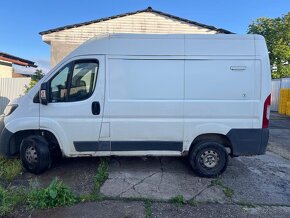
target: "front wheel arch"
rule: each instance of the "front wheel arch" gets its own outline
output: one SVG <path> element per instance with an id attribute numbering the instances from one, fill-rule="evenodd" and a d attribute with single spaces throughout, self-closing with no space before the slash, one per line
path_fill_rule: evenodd
<path id="1" fill-rule="evenodd" d="M 47 141 L 49 145 L 49 149 L 55 149 L 63 155 L 63 152 L 58 141 L 56 137 L 52 132 L 45 130 L 34 129 L 30 129 L 28 130 L 22 130 L 14 133 L 11 138 L 10 141 L 9 147 L 10 149 L 10 153 L 11 157 L 13 155 L 19 154 L 20 150 L 20 145 L 23 139 L 29 136 L 33 135 L 40 136 L 44 137 Z"/>

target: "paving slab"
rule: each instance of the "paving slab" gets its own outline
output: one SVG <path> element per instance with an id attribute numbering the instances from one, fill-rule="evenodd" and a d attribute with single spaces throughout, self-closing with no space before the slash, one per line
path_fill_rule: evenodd
<path id="1" fill-rule="evenodd" d="M 283 204 L 290 205 L 290 161 L 268 151 L 266 155 L 247 157 L 240 157 L 231 159 L 227 170 L 221 177 L 222 183 L 234 190 L 233 202 L 241 202 L 255 204 Z"/>
<path id="2" fill-rule="evenodd" d="M 84 218 L 88 217 L 103 218 L 121 218 L 126 217 L 131 218 L 145 218 L 145 208 L 143 202 L 138 202 L 110 201 L 104 201 L 102 202 L 91 202 L 81 203 L 71 207 L 56 208 L 48 210 L 40 210 L 29 213 L 16 215 L 15 217 L 20 217 L 43 218 L 58 217 L 67 218 L 80 218 L 80 217 Z"/>
<path id="3" fill-rule="evenodd" d="M 270 129 L 270 135 L 267 150 L 271 151 L 289 160 L 290 160 L 290 116 L 281 115 L 277 113 L 273 112 L 271 112 L 269 127 Z"/>
<path id="4" fill-rule="evenodd" d="M 101 193 L 110 197 L 137 197 L 159 199 L 167 200 L 179 195 L 183 195 L 184 198 L 188 200 L 198 195 L 210 185 L 210 179 L 201 178 L 195 175 L 189 166 L 185 158 L 162 157 L 158 158 L 151 157 L 146 158 L 130 157 L 118 157 L 111 159 L 109 166 L 109 177 L 101 188 Z"/>
<path id="5" fill-rule="evenodd" d="M 290 116 L 282 115 L 275 112 L 271 112 L 270 117 L 269 128 L 272 129 L 289 129 L 290 131 Z"/>
<path id="6" fill-rule="evenodd" d="M 270 129 L 270 135 L 267 150 L 271 151 L 289 160 L 290 160 L 290 129 L 274 129 Z M 290 128 L 290 122 L 289 124 L 289 128 Z"/>
<path id="7" fill-rule="evenodd" d="M 197 206 L 193 207 L 189 205 L 181 206 L 176 206 L 172 204 L 156 203 L 152 205 L 152 217 L 157 218 L 167 218 L 200 217 L 220 217 L 224 218 L 229 217 L 261 217 L 265 218 L 270 217 L 268 218 L 277 217 L 285 217 L 285 218 L 290 216 L 290 207 L 257 207 L 253 208 L 243 207 L 238 205 L 218 204 L 211 204 L 213 203 L 205 204 L 200 204 Z"/>
<path id="8" fill-rule="evenodd" d="M 142 158 L 118 157 L 111 159 L 109 166 L 109 178 L 101 188 L 101 193 L 108 197 L 147 198 L 167 200 L 172 198 L 178 195 L 182 195 L 186 200 L 193 199 L 200 202 L 213 202 L 224 203 L 237 202 L 253 204 L 275 204 L 290 205 L 290 161 L 283 158 L 268 151 L 266 155 L 248 157 L 230 158 L 227 171 L 220 177 L 223 186 L 218 185 L 213 187 L 211 184 L 212 179 L 202 178 L 194 174 L 186 160 L 182 158 L 170 158 L 166 157 L 158 158 Z M 233 198 L 225 196 L 224 191 L 225 187 L 231 188 L 234 192 Z"/>

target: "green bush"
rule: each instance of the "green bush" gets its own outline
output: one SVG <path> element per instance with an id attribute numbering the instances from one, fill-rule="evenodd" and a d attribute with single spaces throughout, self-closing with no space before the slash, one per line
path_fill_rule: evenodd
<path id="1" fill-rule="evenodd" d="M 44 189 L 32 190 L 28 197 L 28 203 L 30 207 L 34 208 L 38 208 L 42 209 L 47 208 L 51 208 L 59 206 L 69 206 L 73 205 L 78 202 L 78 199 L 65 184 L 61 181 L 57 179 L 54 179 L 47 188 Z"/>

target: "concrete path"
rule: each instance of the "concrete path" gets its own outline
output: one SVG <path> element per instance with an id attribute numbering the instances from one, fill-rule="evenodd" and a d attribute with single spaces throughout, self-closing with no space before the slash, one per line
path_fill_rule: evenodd
<path id="1" fill-rule="evenodd" d="M 152 218 L 161 218 L 172 217 L 176 218 L 193 217 L 220 217 L 224 218 L 229 217 L 256 217 L 267 218 L 290 217 L 290 207 L 274 206 L 264 206 L 250 207 L 237 205 L 219 204 L 214 204 L 210 203 L 206 204 L 200 204 L 196 206 L 185 205 L 183 206 L 177 206 L 173 204 L 163 203 L 153 203 L 150 210 Z M 106 218 L 146 218 L 145 206 L 143 202 L 137 201 L 128 202 L 120 201 L 104 201 L 102 202 L 91 202 L 83 203 L 70 207 L 39 211 L 19 216 L 20 217 L 42 218 L 59 217 L 66 218 L 64 217 L 75 218 L 85 217 Z"/>
<path id="2" fill-rule="evenodd" d="M 242 157 L 230 159 L 228 169 L 221 177 L 218 185 L 211 179 L 201 178 L 193 173 L 185 159 L 177 158 L 115 158 L 111 160 L 110 165 L 109 177 L 100 190 L 102 194 L 110 197 L 143 198 L 168 200 L 178 195 L 182 195 L 187 200 L 193 199 L 199 202 L 239 203 L 258 204 L 290 204 L 290 161 L 284 159 L 268 151 L 266 155 L 253 157 Z M 233 196 L 225 195 L 224 189 L 233 189 Z"/>
<path id="3" fill-rule="evenodd" d="M 272 113 L 271 115 L 270 124 L 270 136 L 268 146 L 268 150 L 269 150 L 289 160 L 290 160 L 290 116 L 286 116 L 280 115 L 276 113 Z"/>
<path id="4" fill-rule="evenodd" d="M 101 194 L 112 200 L 82 203 L 75 206 L 42 211 L 34 211 L 31 217 L 144 217 L 146 213 L 146 208 L 143 200 L 136 201 L 136 199 L 149 199 L 153 201 L 149 211 L 152 217 L 251 217 L 290 217 L 290 118 L 275 114 L 271 116 L 269 150 L 265 155 L 250 157 L 241 157 L 230 159 L 228 168 L 224 174 L 218 179 L 201 178 L 194 174 L 185 158 L 167 157 L 111 157 L 109 163 L 109 177 L 100 189 Z M 66 159 L 44 174 L 37 176 L 26 173 L 13 182 L 14 186 L 27 186 L 45 187 L 56 176 L 67 184 L 78 195 L 91 193 L 93 189 L 93 183 L 100 158 L 77 158 L 75 159 Z M 198 202 L 198 206 L 194 207 L 187 205 L 179 207 L 167 201 L 177 196 L 183 196 L 184 199 Z M 31 214 L 21 214 L 26 217 Z"/>
<path id="5" fill-rule="evenodd" d="M 20 216 L 25 217 L 138 217 L 145 217 L 146 211 L 143 198 L 153 200 L 150 210 L 151 217 L 274 217 L 290 217 L 290 161 L 268 151 L 266 155 L 253 157 L 242 157 L 231 159 L 227 170 L 219 179 L 207 179 L 196 176 L 191 170 L 185 159 L 179 158 L 112 158 L 109 165 L 109 178 L 100 189 L 102 194 L 113 199 L 100 202 L 88 202 L 79 204 L 72 207 L 58 208 L 49 210 L 29 212 Z M 66 163 L 70 165 L 79 166 L 80 170 L 73 172 L 71 168 L 65 165 L 54 169 L 52 175 L 56 174 L 62 179 L 77 193 L 89 193 L 90 182 L 94 176 L 94 166 L 86 163 L 87 159 L 76 159 L 78 163 Z M 187 200 L 193 200 L 199 204 L 195 207 L 188 205 L 177 206 L 173 203 L 165 203 L 177 195 L 182 195 Z M 39 184 L 44 184 L 51 175 L 43 175 L 37 177 Z M 78 181 L 89 187 L 77 190 L 79 186 Z M 226 194 L 228 190 L 232 190 L 232 195 Z M 133 200 L 140 197 L 139 201 Z"/>

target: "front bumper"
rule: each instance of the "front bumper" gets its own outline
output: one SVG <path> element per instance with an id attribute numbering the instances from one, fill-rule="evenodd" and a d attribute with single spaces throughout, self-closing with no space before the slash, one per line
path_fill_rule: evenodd
<path id="1" fill-rule="evenodd" d="M 5 116 L 0 116 L 0 155 L 7 157 L 11 156 L 10 147 L 10 140 L 13 134 L 8 130 L 5 128 L 4 117 Z"/>

